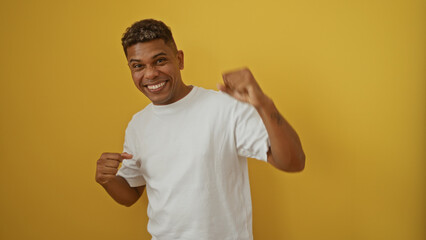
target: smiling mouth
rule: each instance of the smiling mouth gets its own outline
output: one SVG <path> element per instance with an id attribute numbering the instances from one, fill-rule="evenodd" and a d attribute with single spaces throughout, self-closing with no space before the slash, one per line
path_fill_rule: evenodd
<path id="1" fill-rule="evenodd" d="M 158 92 L 162 90 L 168 81 L 168 80 L 155 84 L 149 84 L 143 86 L 145 87 L 151 92 Z"/>

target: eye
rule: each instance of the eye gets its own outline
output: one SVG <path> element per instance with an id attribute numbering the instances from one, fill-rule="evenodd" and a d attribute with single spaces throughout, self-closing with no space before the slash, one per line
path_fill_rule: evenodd
<path id="1" fill-rule="evenodd" d="M 160 58 L 156 60 L 156 63 L 159 65 L 165 64 L 167 60 L 166 58 Z"/>
<path id="2" fill-rule="evenodd" d="M 143 69 L 144 67 L 144 65 L 142 64 L 136 63 L 132 65 L 132 71 L 139 71 Z"/>
<path id="3" fill-rule="evenodd" d="M 144 69 L 144 65 L 143 64 L 135 63 L 130 66 L 132 67 L 130 67 L 132 72 L 136 72 L 140 71 Z"/>

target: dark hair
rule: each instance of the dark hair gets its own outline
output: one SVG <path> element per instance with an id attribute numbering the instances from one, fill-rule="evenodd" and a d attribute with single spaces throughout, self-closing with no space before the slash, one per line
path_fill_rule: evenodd
<path id="1" fill-rule="evenodd" d="M 136 22 L 131 26 L 127 28 L 121 39 L 123 48 L 127 57 L 127 48 L 133 45 L 138 43 L 151 41 L 157 39 L 161 39 L 167 44 L 173 48 L 177 52 L 177 48 L 171 32 L 170 28 L 161 21 L 156 20 L 152 19 L 146 19 Z"/>

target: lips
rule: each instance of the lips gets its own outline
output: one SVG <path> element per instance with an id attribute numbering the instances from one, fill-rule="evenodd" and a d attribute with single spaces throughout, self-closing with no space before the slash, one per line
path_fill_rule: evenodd
<path id="1" fill-rule="evenodd" d="M 159 83 L 153 84 L 149 84 L 143 86 L 146 87 L 150 92 L 155 93 L 161 91 L 166 85 L 168 81 L 167 79 L 166 81 L 164 81 Z"/>

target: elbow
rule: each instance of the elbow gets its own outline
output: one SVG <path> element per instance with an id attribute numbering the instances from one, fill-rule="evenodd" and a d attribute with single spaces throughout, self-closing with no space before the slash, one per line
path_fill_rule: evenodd
<path id="1" fill-rule="evenodd" d="M 305 158 L 306 158 L 303 152 L 300 155 L 294 158 L 293 159 L 291 162 L 292 164 L 286 167 L 281 169 L 282 171 L 291 172 L 300 172 L 304 170 L 305 168 Z"/>
<path id="2" fill-rule="evenodd" d="M 120 205 L 127 207 L 131 207 L 135 202 L 119 202 Z"/>
<path id="3" fill-rule="evenodd" d="M 137 200 L 138 199 L 115 199 L 117 203 L 118 203 L 123 206 L 127 207 L 131 207 Z"/>
<path id="4" fill-rule="evenodd" d="M 305 155 L 303 151 L 302 150 L 299 154 L 291 156 L 285 156 L 280 158 L 274 157 L 272 153 L 270 151 L 268 154 L 268 162 L 276 168 L 282 171 L 289 172 L 300 172 L 304 170 L 305 166 Z"/>
<path id="5" fill-rule="evenodd" d="M 303 160 L 303 162 L 298 164 L 298 165 L 293 166 L 288 170 L 286 171 L 289 172 L 302 172 L 305 168 L 305 163 Z"/>
<path id="6" fill-rule="evenodd" d="M 302 152 L 299 158 L 299 162 L 300 162 L 299 166 L 299 170 L 297 171 L 303 171 L 305 168 L 305 161 L 306 157 L 304 153 Z"/>
<path id="7" fill-rule="evenodd" d="M 297 162 L 297 166 L 296 164 L 294 172 L 300 172 L 304 170 L 305 168 L 305 161 L 306 157 L 304 153 L 302 152 L 298 158 Z"/>

